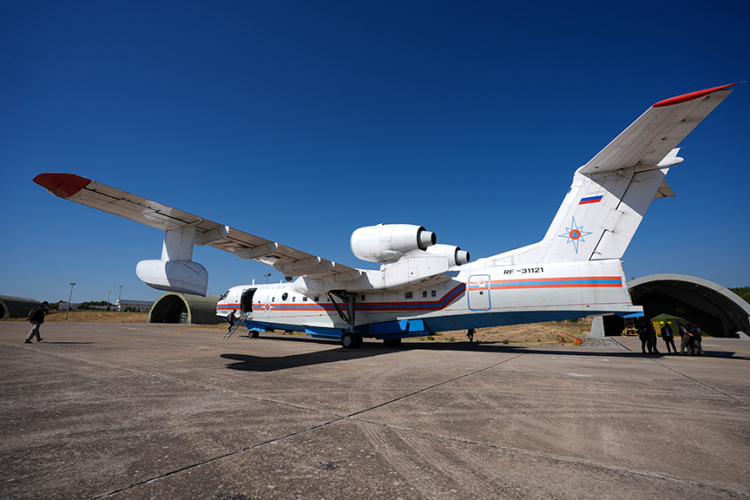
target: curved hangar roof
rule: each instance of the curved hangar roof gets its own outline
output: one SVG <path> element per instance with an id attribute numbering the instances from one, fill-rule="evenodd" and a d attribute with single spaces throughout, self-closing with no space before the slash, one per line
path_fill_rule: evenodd
<path id="1" fill-rule="evenodd" d="M 632 280 L 628 284 L 634 304 L 643 306 L 645 317 L 651 319 L 660 316 L 679 318 L 687 322 L 696 323 L 708 334 L 714 336 L 739 337 L 747 338 L 746 335 L 750 335 L 750 304 L 723 286 L 700 278 L 685 275 L 671 274 L 656 274 Z"/>
<path id="2" fill-rule="evenodd" d="M 11 318 L 26 318 L 33 307 L 40 304 L 40 302 L 33 299 L 9 296 L 4 296 L 0 295 L 0 318 L 4 319 Z"/>
<path id="3" fill-rule="evenodd" d="M 219 298 L 218 296 L 208 295 L 204 297 L 193 295 L 169 292 L 158 298 L 152 307 L 148 317 L 147 323 L 178 323 L 183 322 L 191 324 L 217 324 L 223 322 L 222 318 L 216 316 L 216 308 Z"/>

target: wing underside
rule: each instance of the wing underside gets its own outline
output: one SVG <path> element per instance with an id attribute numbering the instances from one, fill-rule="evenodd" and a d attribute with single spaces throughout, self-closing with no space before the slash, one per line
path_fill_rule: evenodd
<path id="1" fill-rule="evenodd" d="M 241 258 L 253 260 L 272 266 L 287 277 L 307 276 L 328 281 L 339 282 L 355 279 L 362 275 L 361 270 L 342 265 L 212 221 L 194 215 L 73 174 L 63 173 L 43 173 L 34 178 L 34 182 L 44 187 L 57 196 L 167 232 L 174 231 L 194 230 L 193 244 L 208 245 L 233 254 Z"/>

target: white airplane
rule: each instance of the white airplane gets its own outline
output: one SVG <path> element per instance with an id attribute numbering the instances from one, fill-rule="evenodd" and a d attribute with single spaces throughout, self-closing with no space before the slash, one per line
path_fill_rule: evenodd
<path id="1" fill-rule="evenodd" d="M 33 180 L 57 196 L 166 231 L 160 260 L 141 260 L 135 269 L 139 278 L 155 289 L 205 295 L 209 277 L 204 267 L 192 260 L 193 245 L 207 245 L 272 266 L 285 276 L 287 283 L 232 286 L 217 303 L 217 315 L 225 317 L 237 310 L 240 322 L 256 338 L 259 331 L 287 330 L 304 332 L 314 337 L 340 339 L 344 348 L 359 348 L 363 337 L 380 339 L 389 345 L 399 344 L 403 338 L 429 335 L 435 332 L 577 318 L 596 315 L 642 316 L 642 307 L 632 305 L 621 258 L 653 198 L 675 196 L 664 180 L 669 168 L 683 161 L 676 146 L 732 91 L 729 84 L 675 97 L 656 103 L 584 166 L 575 171 L 573 183 L 541 242 L 469 263 L 469 254 L 456 246 L 437 244 L 435 234 L 418 225 L 384 224 L 357 229 L 351 236 L 351 251 L 360 259 L 381 264 L 378 270 L 358 269 L 342 265 L 131 194 L 73 174 L 44 172 Z"/>

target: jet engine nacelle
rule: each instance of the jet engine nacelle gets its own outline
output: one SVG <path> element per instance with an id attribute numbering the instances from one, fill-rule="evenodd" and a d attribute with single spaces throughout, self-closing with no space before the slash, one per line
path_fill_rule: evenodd
<path id="1" fill-rule="evenodd" d="M 443 256 L 449 259 L 449 266 L 461 265 L 470 261 L 470 257 L 469 252 L 461 250 L 460 247 L 451 245 L 437 244 L 426 249 L 425 251 L 431 254 Z"/>
<path id="2" fill-rule="evenodd" d="M 361 260 L 384 263 L 396 261 L 409 251 L 418 250 L 425 250 L 436 243 L 436 235 L 420 226 L 403 224 L 378 225 L 359 228 L 353 232 L 350 242 L 353 254 Z"/>
<path id="3" fill-rule="evenodd" d="M 205 268 L 197 262 L 191 261 L 145 260 L 137 263 L 136 273 L 140 279 L 153 288 L 160 290 L 200 295 L 205 297 L 208 281 L 208 274 Z"/>

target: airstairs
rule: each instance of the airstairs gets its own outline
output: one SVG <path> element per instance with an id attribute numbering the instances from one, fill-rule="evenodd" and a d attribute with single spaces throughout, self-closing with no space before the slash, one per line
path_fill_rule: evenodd
<path id="1" fill-rule="evenodd" d="M 244 312 L 237 318 L 236 318 L 235 322 L 232 326 L 227 332 L 222 339 L 227 339 L 231 337 L 233 333 L 239 329 L 247 319 L 251 316 L 251 312 Z"/>

